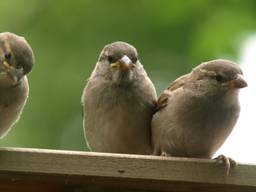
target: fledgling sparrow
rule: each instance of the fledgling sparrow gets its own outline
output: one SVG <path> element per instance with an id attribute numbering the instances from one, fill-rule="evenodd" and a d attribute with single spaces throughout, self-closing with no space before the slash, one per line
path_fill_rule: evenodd
<path id="1" fill-rule="evenodd" d="M 33 66 L 34 62 L 34 58 L 32 49 L 24 38 L 8 32 L 0 33 L 0 137 L 2 137 L 6 134 L 19 118 L 27 99 L 29 92 L 29 88 L 28 81 L 26 76 L 31 70 Z"/>
<path id="2" fill-rule="evenodd" d="M 154 86 L 143 67 L 138 58 L 137 50 L 130 44 L 123 42 L 115 42 L 104 47 L 100 55 L 97 63 L 84 89 L 82 97 L 83 113 L 83 122 L 85 137 L 92 151 L 118 153 L 143 154 L 148 154 L 152 153 L 151 136 L 151 130 L 150 126 L 153 113 L 154 114 L 157 97 Z"/>
<path id="3" fill-rule="evenodd" d="M 153 154 L 158 155 L 162 154 L 167 155 L 181 157 L 211 158 L 224 142 L 231 132 L 239 116 L 240 108 L 238 98 L 239 89 L 247 86 L 247 82 L 243 79 L 242 72 L 238 65 L 230 61 L 218 59 L 203 63 L 194 68 L 191 73 L 182 76 L 173 82 L 161 95 L 158 100 L 157 107 L 157 111 L 152 120 L 152 137 L 154 149 Z M 230 164 L 229 160 L 233 163 L 231 159 L 226 158 L 225 156 L 218 157 L 228 164 L 228 170 Z"/>

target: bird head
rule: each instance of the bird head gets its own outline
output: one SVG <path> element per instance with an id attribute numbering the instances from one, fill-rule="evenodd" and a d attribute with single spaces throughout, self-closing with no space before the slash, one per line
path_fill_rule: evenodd
<path id="1" fill-rule="evenodd" d="M 136 78 L 137 74 L 144 71 L 143 68 L 138 59 L 138 55 L 136 49 L 131 45 L 127 43 L 123 42 L 115 42 L 113 43 L 105 46 L 102 51 L 99 57 L 97 65 L 97 72 L 100 73 L 105 76 L 109 79 L 117 83 L 129 82 Z"/>
<path id="2" fill-rule="evenodd" d="M 24 38 L 8 32 L 3 32 L 5 33 L 0 33 L 0 87 L 9 87 L 17 85 L 24 75 L 28 74 L 32 69 L 34 62 L 34 57 L 32 49 Z"/>
<path id="3" fill-rule="evenodd" d="M 233 92 L 237 92 L 238 90 L 247 86 L 247 82 L 244 80 L 242 71 L 239 66 L 239 65 L 227 60 L 218 59 L 203 63 L 198 66 L 192 71 L 192 75 L 201 89 L 203 89 L 211 94 L 222 94 L 230 91 Z"/>

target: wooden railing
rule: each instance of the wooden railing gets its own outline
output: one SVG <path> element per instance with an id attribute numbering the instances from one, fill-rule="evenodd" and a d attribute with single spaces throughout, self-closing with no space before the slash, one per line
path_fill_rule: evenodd
<path id="1" fill-rule="evenodd" d="M 34 191 L 39 192 L 43 191 L 48 192 L 73 192 L 96 191 L 159 191 L 182 192 L 256 192 L 256 165 L 239 164 L 236 168 L 230 170 L 229 174 L 227 177 L 224 165 L 212 160 L 163 157 L 138 155 L 118 154 L 70 151 L 18 148 L 0 148 L 0 192 L 9 192 L 18 191 L 30 192 Z"/>

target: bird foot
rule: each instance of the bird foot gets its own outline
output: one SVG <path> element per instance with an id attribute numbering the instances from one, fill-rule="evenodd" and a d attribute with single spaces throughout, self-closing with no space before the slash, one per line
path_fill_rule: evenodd
<path id="1" fill-rule="evenodd" d="M 160 156 L 167 157 L 169 155 L 165 152 L 162 152 Z"/>
<path id="2" fill-rule="evenodd" d="M 237 164 L 236 161 L 229 157 L 227 157 L 223 155 L 219 155 L 218 157 L 214 158 L 217 162 L 222 164 L 223 163 L 225 167 L 226 171 L 226 175 L 228 176 L 230 171 L 230 168 L 232 168 L 236 167 Z"/>

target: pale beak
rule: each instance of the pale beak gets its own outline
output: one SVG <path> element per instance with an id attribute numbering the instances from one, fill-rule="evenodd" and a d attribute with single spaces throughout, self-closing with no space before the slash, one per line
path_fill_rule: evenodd
<path id="1" fill-rule="evenodd" d="M 228 83 L 230 87 L 235 88 L 239 88 L 237 89 L 243 88 L 248 86 L 247 82 L 245 81 L 242 75 L 238 74 L 236 78 L 232 80 Z"/>
<path id="2" fill-rule="evenodd" d="M 2 64 L 4 70 L 9 76 L 13 81 L 14 85 L 15 84 L 19 81 L 19 78 L 23 72 L 22 70 L 24 69 L 17 69 L 11 65 L 6 61 L 3 61 Z"/>
<path id="3" fill-rule="evenodd" d="M 115 63 L 110 64 L 111 67 L 113 68 L 117 68 L 121 70 L 127 70 L 131 69 L 135 67 L 135 64 L 133 64 L 129 57 L 125 55 L 123 57 Z"/>
<path id="4" fill-rule="evenodd" d="M 3 65 L 5 69 L 9 70 L 13 67 L 6 61 L 3 61 Z"/>

